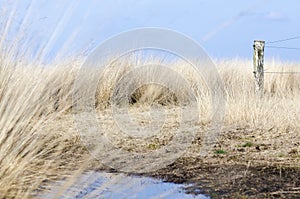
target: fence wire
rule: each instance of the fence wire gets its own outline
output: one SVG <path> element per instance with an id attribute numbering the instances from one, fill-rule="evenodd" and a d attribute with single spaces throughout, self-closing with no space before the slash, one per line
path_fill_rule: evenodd
<path id="1" fill-rule="evenodd" d="M 273 74 L 271 73 L 278 74 L 298 74 L 296 73 L 300 74 L 300 72 L 265 72 L 264 70 L 264 73 L 269 73 Z"/>
<path id="2" fill-rule="evenodd" d="M 294 36 L 296 37 L 292 37 L 284 39 L 283 39 L 272 41 L 266 42 L 266 44 L 270 44 L 282 42 L 292 40 L 300 39 L 300 36 Z"/>
<path id="3" fill-rule="evenodd" d="M 281 49 L 294 50 L 300 50 L 300 48 L 292 47 L 278 46 L 264 46 L 267 48 L 274 48 Z"/>
<path id="4" fill-rule="evenodd" d="M 277 46 L 271 45 L 267 45 L 264 47 L 269 48 L 277 49 L 292 50 L 299 50 L 300 52 L 300 48 L 296 47 Z M 265 44 L 270 44 L 279 43 L 287 41 L 300 39 L 300 36 L 294 36 L 296 37 L 292 37 L 278 40 L 272 41 L 265 42 L 267 43 Z M 300 72 L 294 71 L 296 72 L 291 72 L 285 71 L 287 72 L 271 71 L 264 71 L 264 73 L 273 74 L 300 74 Z"/>

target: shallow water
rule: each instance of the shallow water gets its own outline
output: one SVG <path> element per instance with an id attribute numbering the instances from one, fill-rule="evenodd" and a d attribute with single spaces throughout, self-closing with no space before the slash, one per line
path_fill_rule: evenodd
<path id="1" fill-rule="evenodd" d="M 164 182 L 161 180 L 145 177 L 129 176 L 122 174 L 118 174 L 95 172 L 90 171 L 84 174 L 77 178 L 76 182 L 66 185 L 66 182 L 58 182 L 51 188 L 49 193 L 44 194 L 40 197 L 45 198 L 63 198 L 61 199 L 72 198 L 80 199 L 83 198 L 110 198 L 114 199 L 125 198 L 135 198 L 139 199 L 158 198 L 172 199 L 193 198 L 205 199 L 210 198 L 204 195 L 196 195 L 186 194 L 184 190 L 188 185 L 170 183 Z"/>

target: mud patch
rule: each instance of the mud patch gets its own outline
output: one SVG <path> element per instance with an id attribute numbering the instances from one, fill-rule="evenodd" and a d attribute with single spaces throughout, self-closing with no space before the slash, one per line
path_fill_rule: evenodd
<path id="1" fill-rule="evenodd" d="M 185 187 L 186 192 L 192 194 L 203 194 L 211 196 L 213 198 L 279 198 L 300 198 L 300 168 L 278 166 L 272 165 L 268 166 L 260 165 L 224 164 L 213 164 L 203 163 L 201 159 L 193 158 L 182 158 L 168 167 L 151 174 L 150 176 L 163 179 L 168 182 L 193 184 L 191 186 Z"/>

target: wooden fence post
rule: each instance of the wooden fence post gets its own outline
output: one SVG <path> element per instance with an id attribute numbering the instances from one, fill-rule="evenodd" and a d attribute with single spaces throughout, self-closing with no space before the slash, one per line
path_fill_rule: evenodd
<path id="1" fill-rule="evenodd" d="M 264 88 L 264 51 L 265 41 L 261 41 L 255 40 L 254 43 L 253 47 L 254 47 L 253 63 L 254 67 L 254 72 L 253 70 L 255 81 L 255 91 L 257 95 L 261 97 L 263 96 Z"/>

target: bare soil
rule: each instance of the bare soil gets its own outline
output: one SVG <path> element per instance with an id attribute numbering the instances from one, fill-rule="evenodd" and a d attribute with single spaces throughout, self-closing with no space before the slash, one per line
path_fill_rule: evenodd
<path id="1" fill-rule="evenodd" d="M 244 165 L 238 164 L 234 165 L 226 164 L 212 164 L 204 163 L 201 159 L 193 158 L 183 158 L 165 168 L 151 174 L 149 175 L 153 177 L 161 178 L 168 182 L 183 183 L 192 184 L 186 188 L 186 192 L 192 194 L 205 194 L 213 198 L 294 198 L 300 198 L 300 169 L 293 167 L 284 167 L 279 165 L 266 166 L 268 165 Z"/>
<path id="2" fill-rule="evenodd" d="M 161 178 L 168 182 L 183 183 L 191 183 L 192 185 L 186 188 L 186 192 L 193 194 L 206 194 L 214 198 L 300 198 L 300 165 L 299 144 L 300 139 L 299 134 L 295 131 L 281 132 L 277 129 L 269 129 L 269 131 L 256 129 L 252 130 L 248 128 L 236 128 L 231 127 L 223 130 L 218 142 L 207 157 L 184 157 L 165 168 L 150 174 L 150 176 Z M 201 138 L 199 138 L 198 142 L 201 142 Z"/>
<path id="3" fill-rule="evenodd" d="M 296 129 L 292 129 L 258 128 L 253 128 L 246 125 L 244 126 L 232 126 L 223 128 L 217 143 L 213 146 L 209 154 L 205 157 L 199 156 L 202 140 L 202 134 L 196 137 L 191 148 L 185 155 L 166 167 L 151 173 L 141 174 L 143 175 L 162 179 L 169 182 L 192 184 L 186 188 L 186 192 L 192 194 L 206 194 L 213 198 L 300 198 L 300 135 Z M 105 166 L 101 166 L 97 160 L 90 164 L 88 169 L 99 170 L 104 170 L 110 172 L 118 172 Z M 136 147 L 136 144 L 130 142 L 130 140 L 126 140 L 129 144 L 124 148 Z M 80 139 L 75 139 L 75 143 L 80 144 Z M 87 151 L 82 148 L 82 154 L 87 154 Z M 64 132 L 68 132 L 57 126 L 55 127 L 60 129 Z M 74 133 L 74 126 L 69 126 Z M 108 117 L 103 117 L 106 121 Z M 78 156 L 75 161 L 79 161 Z M 68 119 L 60 118 L 66 121 Z"/>

